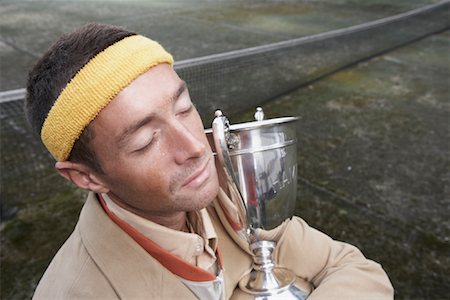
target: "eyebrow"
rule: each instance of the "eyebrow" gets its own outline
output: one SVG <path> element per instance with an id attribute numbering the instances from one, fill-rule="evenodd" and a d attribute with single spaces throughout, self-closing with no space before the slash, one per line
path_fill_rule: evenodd
<path id="1" fill-rule="evenodd" d="M 154 118 L 154 113 L 150 113 L 150 114 L 142 119 L 138 120 L 125 128 L 121 133 L 117 139 L 119 148 L 123 147 L 127 140 L 131 135 L 137 131 L 142 127 L 151 122 Z M 187 86 L 186 82 L 182 80 L 180 83 L 178 88 L 175 93 L 168 98 L 167 100 L 168 104 L 176 102 L 179 98 L 181 94 L 187 90 Z"/>

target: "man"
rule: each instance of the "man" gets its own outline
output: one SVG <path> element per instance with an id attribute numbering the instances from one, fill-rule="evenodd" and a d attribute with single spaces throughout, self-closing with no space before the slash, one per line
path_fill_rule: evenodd
<path id="1" fill-rule="evenodd" d="M 60 38 L 48 51 L 30 73 L 27 89 L 26 112 L 31 125 L 40 135 L 44 144 L 57 161 L 55 167 L 59 174 L 81 188 L 91 191 L 81 212 L 79 221 L 73 233 L 55 256 L 36 289 L 34 299 L 210 299 L 249 298 L 237 288 L 239 280 L 251 269 L 252 259 L 247 247 L 232 228 L 233 202 L 226 181 L 218 176 L 212 152 L 205 136 L 200 118 L 190 99 L 186 85 L 172 69 L 173 59 L 158 43 L 120 28 L 106 25 L 90 24 Z M 365 258 L 355 247 L 335 241 L 310 227 L 298 218 L 292 218 L 274 230 L 260 233 L 265 238 L 277 241 L 276 259 L 281 266 L 289 267 L 297 276 L 296 284 L 313 298 L 366 298 L 377 299 L 393 297 L 393 290 L 388 278 L 379 265 Z"/>

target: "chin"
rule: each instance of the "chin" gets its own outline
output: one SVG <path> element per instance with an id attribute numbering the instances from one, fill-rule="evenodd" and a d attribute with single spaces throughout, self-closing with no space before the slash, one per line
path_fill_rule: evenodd
<path id="1" fill-rule="evenodd" d="M 199 210 L 200 210 L 210 205 L 217 196 L 219 191 L 219 185 L 217 180 L 213 180 L 213 182 L 211 182 L 200 191 L 196 192 L 191 199 L 191 206 L 192 204 L 190 211 Z"/>
<path id="2" fill-rule="evenodd" d="M 213 201 L 217 196 L 219 192 L 219 187 L 218 183 L 208 189 L 205 193 L 202 193 L 202 196 L 200 202 L 202 202 L 202 207 L 200 208 L 203 208 L 207 206 L 213 202 Z"/>

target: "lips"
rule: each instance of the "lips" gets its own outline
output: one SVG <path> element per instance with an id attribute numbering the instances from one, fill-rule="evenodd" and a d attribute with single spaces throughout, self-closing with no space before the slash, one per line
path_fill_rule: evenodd
<path id="1" fill-rule="evenodd" d="M 194 171 L 186 180 L 182 185 L 182 187 L 198 187 L 204 183 L 209 177 L 210 176 L 210 172 L 209 163 L 211 159 L 211 157 L 210 157 L 206 159 L 204 163 L 199 166 L 199 168 Z"/>

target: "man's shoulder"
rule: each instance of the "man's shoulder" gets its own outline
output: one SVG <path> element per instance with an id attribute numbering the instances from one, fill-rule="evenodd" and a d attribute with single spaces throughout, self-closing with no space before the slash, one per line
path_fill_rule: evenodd
<path id="1" fill-rule="evenodd" d="M 33 299 L 62 299 L 103 297 L 116 298 L 112 288 L 86 249 L 82 241 L 79 231 L 79 226 L 77 225 L 73 232 L 56 254 L 42 277 L 34 294 Z M 102 295 L 97 294 L 101 291 Z"/>

